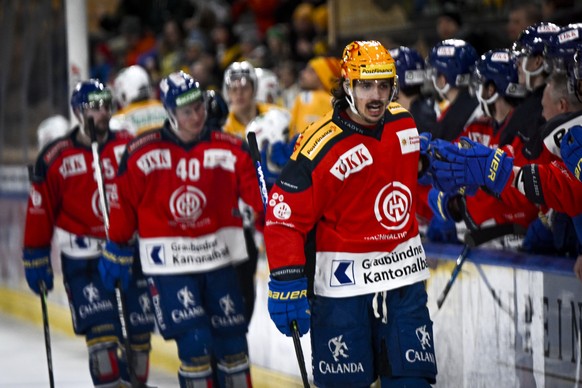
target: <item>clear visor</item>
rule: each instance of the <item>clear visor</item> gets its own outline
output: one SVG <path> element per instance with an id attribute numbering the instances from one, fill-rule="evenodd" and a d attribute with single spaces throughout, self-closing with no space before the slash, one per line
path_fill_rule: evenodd
<path id="1" fill-rule="evenodd" d="M 253 87 L 252 82 L 248 77 L 244 76 L 240 76 L 238 77 L 234 77 L 228 80 L 226 83 L 227 90 L 236 89 L 242 89 L 248 86 Z"/>
<path id="2" fill-rule="evenodd" d="M 92 110 L 97 111 L 103 109 L 110 111 L 112 107 L 112 100 L 106 100 L 100 99 L 102 100 L 92 101 L 87 103 L 83 103 L 82 106 L 83 110 Z"/>
<path id="3" fill-rule="evenodd" d="M 391 96 L 395 89 L 396 77 L 392 78 L 371 80 L 354 80 L 353 89 L 354 93 L 358 98 L 365 99 L 384 99 Z"/>

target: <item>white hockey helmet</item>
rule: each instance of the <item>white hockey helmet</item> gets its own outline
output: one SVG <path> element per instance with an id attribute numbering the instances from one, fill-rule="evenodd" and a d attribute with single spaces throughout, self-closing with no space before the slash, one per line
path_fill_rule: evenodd
<path id="1" fill-rule="evenodd" d="M 41 149 L 46 145 L 51 142 L 57 138 L 62 136 L 66 134 L 70 128 L 69 122 L 64 116 L 60 115 L 55 115 L 47 118 L 40 123 L 37 130 L 38 148 Z"/>
<path id="2" fill-rule="evenodd" d="M 258 116 L 249 123 L 246 128 L 246 134 L 253 132 L 255 133 L 259 150 L 261 150 L 279 141 L 287 142 L 288 137 L 290 118 L 290 113 L 282 109 L 273 108 Z"/>
<path id="3" fill-rule="evenodd" d="M 255 68 L 258 83 L 257 87 L 256 98 L 257 101 L 267 103 L 276 104 L 278 99 L 281 97 L 282 93 L 278 77 L 274 72 L 268 69 L 262 68 Z"/>
<path id="4" fill-rule="evenodd" d="M 245 82 L 250 82 L 253 88 L 254 96 L 256 96 L 258 83 L 256 71 L 254 67 L 250 62 L 246 61 L 240 62 L 235 62 L 228 66 L 224 73 L 223 84 L 223 96 L 228 100 L 228 90 L 236 81 Z"/>
<path id="5" fill-rule="evenodd" d="M 133 65 L 121 70 L 116 77 L 113 83 L 114 98 L 122 108 L 135 101 L 144 100 L 149 98 L 151 93 L 151 88 L 149 76 L 145 69 L 138 65 Z"/>

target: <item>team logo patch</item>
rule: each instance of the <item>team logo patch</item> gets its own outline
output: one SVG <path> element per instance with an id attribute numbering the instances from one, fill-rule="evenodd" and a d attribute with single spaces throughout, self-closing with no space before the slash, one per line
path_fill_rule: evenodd
<path id="1" fill-rule="evenodd" d="M 371 154 L 364 144 L 359 144 L 341 155 L 331 168 L 330 171 L 335 177 L 342 181 L 352 174 L 361 170 L 365 167 L 373 164 L 373 159 Z"/>
<path id="2" fill-rule="evenodd" d="M 203 164 L 204 168 L 210 169 L 215 168 L 221 168 L 227 171 L 234 172 L 235 168 L 235 164 L 237 159 L 235 155 L 229 150 L 217 149 L 209 149 L 204 151 L 204 159 Z"/>
<path id="3" fill-rule="evenodd" d="M 400 131 L 396 133 L 398 137 L 401 151 L 403 155 L 418 151 L 420 150 L 420 139 L 417 128 L 412 128 Z"/>
<path id="4" fill-rule="evenodd" d="M 339 362 L 341 360 L 349 357 L 347 353 L 348 349 L 347 344 L 343 340 L 343 335 L 331 338 L 328 342 L 328 347 L 330 351 L 335 362 Z"/>
<path id="5" fill-rule="evenodd" d="M 273 213 L 274 217 L 280 220 L 288 220 L 291 216 L 292 212 L 290 206 L 284 202 L 284 196 L 277 193 L 274 193 L 269 201 L 269 206 L 273 207 Z"/>
<path id="6" fill-rule="evenodd" d="M 400 182 L 394 181 L 383 187 L 378 194 L 375 200 L 374 211 L 377 220 L 386 230 L 397 230 L 402 228 L 406 225 L 410 218 L 410 213 L 412 201 L 412 196 L 409 188 Z"/>
<path id="7" fill-rule="evenodd" d="M 203 192 L 197 188 L 192 186 L 181 186 L 171 194 L 169 206 L 172 214 L 176 222 L 194 222 L 199 218 L 206 206 L 207 200 Z"/>
<path id="8" fill-rule="evenodd" d="M 145 153 L 139 158 L 136 163 L 139 169 L 146 175 L 155 170 L 166 170 L 171 168 L 172 166 L 170 151 L 166 149 L 155 149 Z"/>
<path id="9" fill-rule="evenodd" d="M 322 128 L 314 133 L 312 137 L 307 140 L 301 150 L 301 153 L 306 157 L 311 160 L 313 160 L 326 143 L 336 136 L 342 133 L 341 129 L 333 124 Z"/>
<path id="10" fill-rule="evenodd" d="M 63 178 L 67 178 L 71 176 L 79 175 L 84 173 L 87 171 L 87 167 L 85 159 L 83 154 L 76 154 L 63 158 L 61 166 L 59 167 L 59 171 Z"/>
<path id="11" fill-rule="evenodd" d="M 146 252 L 148 259 L 156 265 L 164 265 L 165 263 L 165 254 L 164 245 L 153 244 L 151 245 L 146 245 Z"/>
<path id="12" fill-rule="evenodd" d="M 355 285 L 354 266 L 354 262 L 351 260 L 333 260 L 332 263 L 332 273 L 330 285 L 334 287 L 350 285 Z"/>

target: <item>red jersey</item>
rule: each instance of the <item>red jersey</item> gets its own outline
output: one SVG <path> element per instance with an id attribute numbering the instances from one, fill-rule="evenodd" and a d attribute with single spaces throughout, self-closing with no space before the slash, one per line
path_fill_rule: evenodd
<path id="1" fill-rule="evenodd" d="M 307 233 L 316 226 L 316 254 L 314 288 L 315 294 L 333 297 L 344 297 L 384 291 L 415 283 L 428 278 L 429 274 L 415 216 L 420 141 L 414 120 L 408 112 L 397 103 L 391 103 L 381 123 L 373 128 L 364 128 L 349 120 L 345 114 L 337 110 L 330 112 L 300 135 L 293 154 L 270 193 L 264 234 L 270 270 L 284 274 L 306 264 L 304 245 Z"/>
<path id="2" fill-rule="evenodd" d="M 465 127 L 457 140 L 462 136 L 468 137 L 472 140 L 491 148 L 496 148 L 499 146 L 502 133 L 510 122 L 513 110 L 510 112 L 502 123 L 498 123 L 492 118 L 487 116 L 483 116 L 469 124 L 469 125 Z"/>
<path id="3" fill-rule="evenodd" d="M 93 166 L 93 155 L 90 146 L 83 145 L 76 140 L 79 129 L 77 126 L 69 135 L 56 140 L 43 149 L 36 162 L 28 203 L 24 240 L 24 248 L 38 248 L 50 246 L 54 228 L 59 231 L 59 240 L 64 243 L 63 239 L 68 239 L 83 236 L 98 239 L 105 239 L 103 213 L 100 205 L 98 188 Z M 99 146 L 102 173 L 108 198 L 113 194 L 110 189 L 118 168 L 118 164 L 127 144 L 133 136 L 123 130 L 122 132 L 110 132 L 106 143 Z M 71 253 L 63 246 L 65 253 Z M 87 245 L 86 241 L 80 245 Z M 70 249 L 74 248 L 72 242 Z"/>
<path id="4" fill-rule="evenodd" d="M 147 274 L 169 274 L 208 271 L 247 258 L 238 201 L 240 197 L 259 214 L 264 213 L 254 166 L 247 148 L 241 140 L 232 135 L 216 131 L 205 131 L 199 141 L 184 144 L 166 124 L 165 128 L 147 133 L 137 138 L 129 144 L 120 169 L 117 181 L 118 200 L 110 203 L 110 239 L 117 243 L 126 244 L 137 230 L 139 239 L 140 257 L 143 271 Z"/>

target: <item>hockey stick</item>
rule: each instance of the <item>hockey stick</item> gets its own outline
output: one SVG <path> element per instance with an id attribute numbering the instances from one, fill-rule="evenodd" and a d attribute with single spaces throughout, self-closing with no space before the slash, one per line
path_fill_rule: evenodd
<path id="1" fill-rule="evenodd" d="M 268 196 L 265 178 L 261 163 L 261 160 L 255 133 L 250 131 L 247 135 L 248 142 L 252 159 L 254 163 L 258 179 L 258 183 L 265 212 L 266 214 L 268 200 Z M 302 380 L 304 388 L 310 387 L 307 376 L 304 356 L 300 341 L 300 337 L 298 327 L 296 320 L 293 320 L 290 324 L 295 351 L 300 370 Z"/>
<path id="2" fill-rule="evenodd" d="M 53 368 L 52 359 L 52 352 L 50 335 L 49 326 L 47 306 L 47 290 L 44 282 L 40 282 L 39 287 L 40 285 L 41 297 L 40 295 L 42 313 L 45 344 L 48 371 L 49 375 L 50 387 L 53 388 L 55 387 L 54 380 Z"/>
<path id="3" fill-rule="evenodd" d="M 99 145 L 96 134 L 94 120 L 91 116 L 87 120 L 91 143 L 94 169 L 97 181 L 99 196 L 99 202 L 101 207 L 105 230 L 106 238 L 109 239 L 109 222 L 108 207 L 103 177 L 101 168 L 101 164 L 99 152 Z M 130 346 L 129 337 L 127 326 L 127 310 L 121 289 L 120 280 L 115 284 L 115 292 L 118 311 L 118 315 L 121 327 L 123 343 L 125 350 L 130 378 L 131 387 L 134 388 L 144 387 L 146 385 L 138 381 L 134 370 L 132 350 Z"/>
<path id="4" fill-rule="evenodd" d="M 437 307 L 440 309 L 459 273 L 465 261 L 469 255 L 471 249 L 497 238 L 512 234 L 519 235 L 525 235 L 525 229 L 519 225 L 515 224 L 502 224 L 469 231 L 465 236 L 465 244 L 461 253 L 457 259 L 455 267 L 445 288 L 437 300 Z"/>
<path id="5" fill-rule="evenodd" d="M 43 323 L 43 327 L 45 343 L 45 348 L 46 352 L 48 373 L 49 375 L 50 388 L 55 388 L 54 379 L 52 357 L 52 349 L 50 335 L 50 329 L 48 317 L 47 300 L 46 301 L 48 292 L 45 283 L 42 281 L 39 282 L 40 295 L 41 307 Z M 33 165 L 27 165 L 29 182 L 33 183 L 34 179 L 34 169 Z M 52 216 L 51 219 L 52 222 Z"/>

